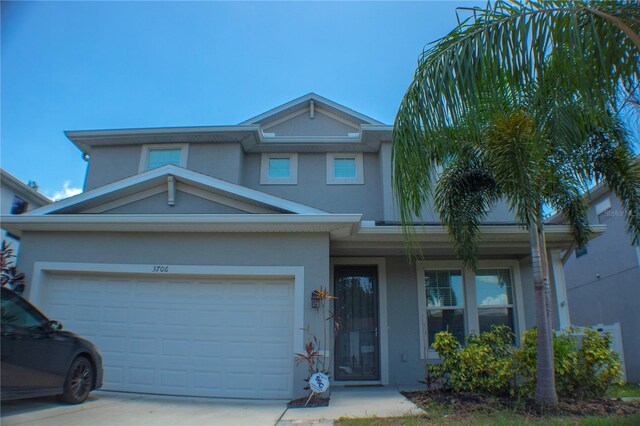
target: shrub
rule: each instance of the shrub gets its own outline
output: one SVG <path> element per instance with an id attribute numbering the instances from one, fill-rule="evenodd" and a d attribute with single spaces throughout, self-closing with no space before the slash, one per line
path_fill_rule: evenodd
<path id="1" fill-rule="evenodd" d="M 479 336 L 471 335 L 466 338 L 466 345 L 462 346 L 450 332 L 441 332 L 436 335 L 433 346 L 442 360 L 442 364 L 434 364 L 427 366 L 428 380 L 439 382 L 442 387 L 457 392 L 463 391 L 484 393 L 496 395 L 506 395 L 513 394 L 515 382 L 515 376 L 512 369 L 513 357 L 513 335 L 508 327 L 502 326 L 495 326 L 488 332 L 484 332 Z"/>
<path id="2" fill-rule="evenodd" d="M 495 326 L 488 332 L 468 336 L 464 347 L 449 331 L 436 334 L 433 347 L 441 358 L 442 363 L 427 365 L 427 383 L 437 382 L 445 389 L 457 392 L 470 392 L 501 396 L 533 397 L 535 389 L 536 375 L 536 328 L 524 332 L 520 349 L 512 346 L 513 335 L 508 327 Z M 584 399 L 595 397 L 602 397 L 610 384 L 619 382 L 621 368 L 618 356 L 610 347 L 611 337 L 608 333 L 602 334 L 590 328 L 570 329 L 567 333 L 554 334 L 553 339 L 556 385 L 558 397 Z"/>
<path id="3" fill-rule="evenodd" d="M 600 333 L 590 328 L 573 328 L 564 333 L 554 334 L 553 339 L 556 386 L 558 397 L 584 399 L 595 397 L 602 397 L 609 385 L 619 382 L 621 374 L 621 367 L 618 354 L 611 349 L 611 333 Z M 532 394 L 535 387 L 536 363 L 536 332 L 535 328 L 525 332 L 522 339 L 522 347 L 514 352 L 515 359 L 518 371 L 524 382 L 521 386 L 525 394 Z"/>

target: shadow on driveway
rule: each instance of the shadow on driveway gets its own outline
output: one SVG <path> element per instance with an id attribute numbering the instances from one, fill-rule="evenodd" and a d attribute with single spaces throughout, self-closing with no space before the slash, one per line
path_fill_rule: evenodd
<path id="1" fill-rule="evenodd" d="M 273 401 L 160 396 L 100 391 L 93 392 L 85 403 L 78 405 L 70 405 L 59 402 L 54 398 L 41 398 L 3 402 L 1 408 L 0 421 L 3 426 L 16 425 L 62 425 L 66 426 L 85 425 L 177 425 L 272 425 L 276 424 L 286 409 L 286 401 Z"/>

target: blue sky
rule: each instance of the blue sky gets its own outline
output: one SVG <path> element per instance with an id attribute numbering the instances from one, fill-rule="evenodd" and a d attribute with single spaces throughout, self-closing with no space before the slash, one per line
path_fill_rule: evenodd
<path id="1" fill-rule="evenodd" d="M 455 7 L 472 3 L 453 0 L 449 2 L 380 3 L 344 2 L 311 3 L 241 2 L 2 2 L 1 41 L 1 167 L 22 180 L 36 180 L 44 194 L 51 196 L 67 187 L 71 191 L 83 186 L 86 166 L 78 149 L 64 136 L 63 131 L 141 127 L 235 124 L 285 102 L 312 91 L 391 125 L 402 96 L 411 80 L 419 56 L 426 44 L 446 34 L 456 24 Z"/>

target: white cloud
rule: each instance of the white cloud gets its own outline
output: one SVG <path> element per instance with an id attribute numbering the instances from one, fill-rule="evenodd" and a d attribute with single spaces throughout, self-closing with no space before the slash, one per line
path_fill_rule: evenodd
<path id="1" fill-rule="evenodd" d="M 64 181 L 62 190 L 56 192 L 50 197 L 53 201 L 57 201 L 79 194 L 82 192 L 82 188 L 71 187 L 71 181 Z"/>
<path id="2" fill-rule="evenodd" d="M 497 297 L 492 297 L 490 296 L 485 298 L 481 303 L 481 305 L 504 305 L 508 304 L 507 301 L 507 295 L 503 293 L 504 294 L 501 294 Z"/>

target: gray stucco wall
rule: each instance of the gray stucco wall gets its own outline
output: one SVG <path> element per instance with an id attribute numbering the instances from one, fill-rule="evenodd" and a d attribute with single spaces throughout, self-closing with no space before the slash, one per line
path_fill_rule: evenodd
<path id="1" fill-rule="evenodd" d="M 213 202 L 181 191 L 176 191 L 175 198 L 175 206 L 168 206 L 168 196 L 167 192 L 157 194 L 147 198 L 104 212 L 107 214 L 241 214 L 246 212 L 218 203 Z"/>
<path id="2" fill-rule="evenodd" d="M 327 234 L 261 234 L 223 233 L 215 234 L 193 233 L 66 233 L 44 232 L 36 234 L 25 233 L 22 240 L 24 249 L 19 260 L 19 268 L 25 272 L 28 294 L 35 261 L 142 264 L 246 266 L 303 266 L 305 270 L 305 322 L 314 330 L 321 330 L 320 317 L 310 306 L 309 300 L 314 289 L 327 286 L 329 281 L 329 239 Z M 295 366 L 294 391 L 296 396 L 304 395 L 305 366 Z M 291 362 L 293 368 L 294 360 L 292 353 Z"/>
<path id="3" fill-rule="evenodd" d="M 240 184 L 243 165 L 243 159 L 244 155 L 241 145 L 237 143 L 222 143 L 218 144 L 190 144 L 187 168 L 194 171 L 228 181 L 235 184 Z"/>
<path id="4" fill-rule="evenodd" d="M 140 162 L 140 158 L 142 150 L 142 145 L 128 145 L 124 146 L 113 146 L 93 147 L 91 157 L 88 163 L 84 188 L 85 192 L 90 190 L 116 181 L 137 174 Z"/>
<path id="5" fill-rule="evenodd" d="M 576 259 L 575 250 L 565 264 L 565 273 L 572 324 L 582 326 L 601 324 L 608 325 L 620 322 L 625 356 L 627 380 L 631 382 L 640 382 L 640 316 L 639 312 L 640 294 L 640 259 L 635 247 L 631 245 L 630 236 L 627 231 L 624 210 L 619 201 L 614 195 L 606 194 L 594 201 L 593 205 L 610 195 L 611 207 L 609 215 L 603 213 L 598 219 L 593 206 L 589 212 L 590 223 L 599 223 L 607 226 L 605 233 L 589 243 L 586 254 Z"/>
<path id="6" fill-rule="evenodd" d="M 274 133 L 278 136 L 346 136 L 350 133 L 358 132 L 359 129 L 348 125 L 327 116 L 316 110 L 316 114 L 312 120 L 309 116 L 309 112 L 303 113 L 291 119 L 284 122 L 265 129 L 265 133 Z"/>
<path id="7" fill-rule="evenodd" d="M 364 174 L 364 185 L 326 185 L 326 153 L 299 153 L 298 158 L 298 185 L 260 185 L 261 154 L 248 154 L 245 158 L 245 166 L 243 176 L 243 185 L 247 187 L 333 213 L 352 213 L 363 214 L 363 220 L 379 220 L 382 216 L 382 195 L 380 189 L 380 171 L 377 154 L 364 154 L 363 158 Z"/>

